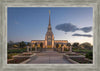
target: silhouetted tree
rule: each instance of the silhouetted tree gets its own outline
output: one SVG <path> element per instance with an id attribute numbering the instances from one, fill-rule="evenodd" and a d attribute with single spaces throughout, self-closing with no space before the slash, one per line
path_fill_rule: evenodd
<path id="1" fill-rule="evenodd" d="M 35 43 L 35 46 L 37 46 L 37 43 Z"/>
<path id="2" fill-rule="evenodd" d="M 40 46 L 42 49 L 43 47 L 43 43 L 41 41 Z"/>
<path id="3" fill-rule="evenodd" d="M 93 46 L 89 43 L 87 42 L 80 44 L 81 49 L 82 47 L 86 49 L 92 49 Z"/>
<path id="4" fill-rule="evenodd" d="M 11 44 L 15 43 L 12 41 L 7 42 L 10 44 Z"/>
<path id="5" fill-rule="evenodd" d="M 23 41 L 21 42 L 20 43 L 20 47 L 22 48 L 26 46 L 25 42 Z"/>
<path id="6" fill-rule="evenodd" d="M 8 48 L 12 48 L 14 43 L 12 42 L 14 41 L 9 41 L 7 44 Z"/>
<path id="7" fill-rule="evenodd" d="M 80 47 L 79 46 L 79 43 L 75 42 L 77 43 L 73 43 L 72 46 L 76 48 Z"/>
<path id="8" fill-rule="evenodd" d="M 71 43 L 67 43 L 67 46 L 70 47 L 71 45 Z"/>
<path id="9" fill-rule="evenodd" d="M 31 46 L 31 43 L 29 42 L 28 41 L 27 46 Z"/>
<path id="10" fill-rule="evenodd" d="M 60 47 L 59 46 L 58 42 L 56 45 L 56 48 Z"/>
<path id="11" fill-rule="evenodd" d="M 64 44 L 61 44 L 61 48 L 63 45 Z"/>

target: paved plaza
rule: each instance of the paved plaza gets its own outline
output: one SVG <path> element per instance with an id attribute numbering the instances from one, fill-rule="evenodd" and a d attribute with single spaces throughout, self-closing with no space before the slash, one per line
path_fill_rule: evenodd
<path id="1" fill-rule="evenodd" d="M 31 60 L 27 63 L 30 64 L 72 64 L 70 62 L 63 58 L 63 54 L 65 53 L 59 53 L 55 51 L 51 50 L 47 51 L 45 51 L 40 53 L 36 53 L 37 57 L 36 55 L 36 58 L 31 58 Z"/>

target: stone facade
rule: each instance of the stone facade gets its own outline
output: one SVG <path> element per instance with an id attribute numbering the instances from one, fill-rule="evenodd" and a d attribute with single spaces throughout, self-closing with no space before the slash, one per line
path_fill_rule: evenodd
<path id="1" fill-rule="evenodd" d="M 31 41 L 32 47 L 36 46 L 33 44 L 37 43 L 39 47 L 41 42 L 42 44 L 43 42 L 43 48 L 54 48 L 57 43 L 60 44 L 64 44 L 65 45 L 69 42 L 66 40 L 54 40 L 54 34 L 53 34 L 50 20 L 50 10 L 49 13 L 49 23 L 47 31 L 45 36 L 45 40 L 33 40 Z"/>

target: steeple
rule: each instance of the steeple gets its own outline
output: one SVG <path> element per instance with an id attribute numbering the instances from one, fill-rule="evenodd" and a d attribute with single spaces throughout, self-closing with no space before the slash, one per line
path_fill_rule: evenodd
<path id="1" fill-rule="evenodd" d="M 50 17 L 50 13 L 51 13 L 49 9 L 49 26 L 51 26 Z"/>
<path id="2" fill-rule="evenodd" d="M 51 26 L 50 13 L 50 9 L 49 12 L 49 22 L 48 27 L 45 38 L 45 47 L 52 48 L 54 47 L 54 37 Z"/>
<path id="3" fill-rule="evenodd" d="M 51 25 L 50 14 L 51 13 L 49 9 L 49 20 L 48 31 L 52 30 L 51 29 Z"/>

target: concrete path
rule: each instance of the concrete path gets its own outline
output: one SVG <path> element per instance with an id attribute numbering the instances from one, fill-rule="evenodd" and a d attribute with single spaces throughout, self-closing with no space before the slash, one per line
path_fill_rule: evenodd
<path id="1" fill-rule="evenodd" d="M 70 62 L 63 58 L 63 53 L 59 53 L 55 51 L 44 51 L 46 52 L 36 53 L 37 57 L 34 59 L 35 58 L 31 58 L 31 60 L 27 63 L 30 64 L 72 64 Z"/>

